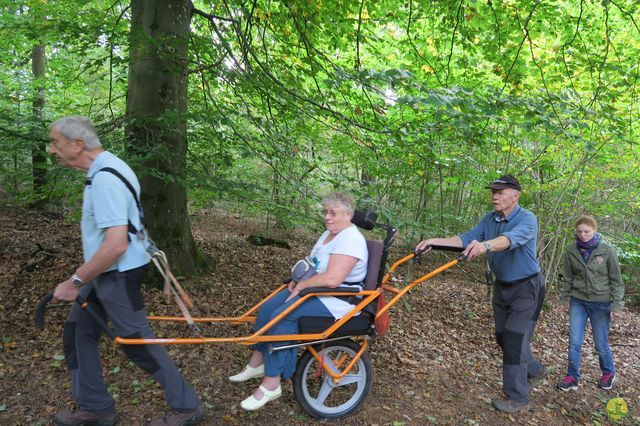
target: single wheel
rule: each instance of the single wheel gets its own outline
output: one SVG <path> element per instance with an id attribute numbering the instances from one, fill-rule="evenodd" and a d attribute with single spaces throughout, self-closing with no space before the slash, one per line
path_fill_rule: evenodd
<path id="1" fill-rule="evenodd" d="M 346 417 L 358 410 L 364 402 L 372 386 L 374 372 L 369 356 L 365 351 L 351 370 L 336 384 L 333 379 L 307 349 L 298 361 L 293 383 L 295 399 L 304 410 L 315 418 L 328 419 L 338 419 Z M 330 367 L 332 371 L 339 373 L 350 363 L 359 351 L 360 347 L 356 342 L 349 340 L 342 340 L 321 345 L 315 345 L 314 349 L 323 357 L 324 363 Z"/>

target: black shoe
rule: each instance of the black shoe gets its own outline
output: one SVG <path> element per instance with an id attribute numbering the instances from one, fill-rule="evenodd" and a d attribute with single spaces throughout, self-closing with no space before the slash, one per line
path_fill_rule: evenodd
<path id="1" fill-rule="evenodd" d="M 510 413 L 513 413 L 529 409 L 529 403 L 523 403 L 511 400 L 501 400 L 495 399 L 491 401 L 492 406 L 499 411 Z"/>
<path id="2" fill-rule="evenodd" d="M 528 378 L 528 384 L 530 388 L 536 387 L 538 385 L 550 374 L 554 371 L 552 369 L 545 366 L 544 365 L 541 372 L 539 375 L 531 377 Z"/>

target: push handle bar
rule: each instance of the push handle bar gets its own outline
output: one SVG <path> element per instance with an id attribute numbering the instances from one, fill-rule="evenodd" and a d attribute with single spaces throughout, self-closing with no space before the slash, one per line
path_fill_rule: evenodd
<path id="1" fill-rule="evenodd" d="M 431 245 L 419 250 L 418 250 L 414 252 L 415 256 L 418 256 L 422 254 L 429 249 L 441 251 L 461 252 L 465 249 L 461 247 L 452 246 L 440 245 Z"/>

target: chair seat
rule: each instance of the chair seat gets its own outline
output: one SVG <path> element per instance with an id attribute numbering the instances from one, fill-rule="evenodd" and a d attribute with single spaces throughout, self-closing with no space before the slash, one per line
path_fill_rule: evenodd
<path id="1" fill-rule="evenodd" d="M 373 335 L 375 330 L 369 315 L 365 313 L 361 313 L 361 314 L 350 319 L 336 331 L 329 336 L 332 337 L 337 337 L 357 335 Z M 334 318 L 326 317 L 302 317 L 299 321 L 299 334 L 310 334 L 321 333 L 334 324 L 336 320 Z"/>

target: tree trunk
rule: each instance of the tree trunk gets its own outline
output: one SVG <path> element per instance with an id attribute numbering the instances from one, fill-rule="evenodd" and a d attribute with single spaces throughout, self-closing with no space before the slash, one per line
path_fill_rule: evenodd
<path id="1" fill-rule="evenodd" d="M 141 162 L 136 165 L 141 181 L 146 224 L 150 235 L 168 256 L 174 272 L 184 276 L 192 276 L 198 267 L 205 265 L 205 259 L 198 251 L 191 232 L 187 206 L 186 171 L 187 136 L 186 127 L 188 68 L 188 48 L 192 3 L 187 0 L 132 0 L 131 5 L 132 18 L 130 40 L 130 62 L 126 111 L 127 121 L 126 130 L 129 151 Z"/>
<path id="2" fill-rule="evenodd" d="M 36 87 L 32 103 L 32 120 L 34 129 L 42 129 L 44 120 L 43 112 L 45 103 L 45 91 L 44 86 L 40 80 L 44 77 L 45 71 L 45 47 L 42 43 L 33 47 L 31 56 L 32 62 L 32 72 L 34 81 L 36 81 Z M 43 201 L 43 196 L 47 181 L 46 175 L 47 173 L 46 161 L 47 163 L 46 146 L 46 140 L 41 138 L 36 138 L 32 150 L 32 171 L 33 191 L 37 205 Z M 34 134 L 40 134 L 37 130 Z"/>

